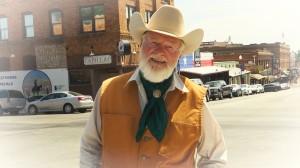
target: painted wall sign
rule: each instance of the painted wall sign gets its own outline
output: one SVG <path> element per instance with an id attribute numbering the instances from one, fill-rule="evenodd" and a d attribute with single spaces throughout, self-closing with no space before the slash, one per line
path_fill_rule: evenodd
<path id="1" fill-rule="evenodd" d="M 112 56 L 110 55 L 98 55 L 94 56 L 88 56 L 84 57 L 84 65 L 90 65 L 105 64 L 111 64 L 112 62 Z"/>
<path id="2" fill-rule="evenodd" d="M 54 91 L 65 90 L 65 91 L 69 90 L 68 71 L 64 69 L 46 69 L 26 71 L 18 71 L 0 72 L 0 89 L 9 89 L 18 90 L 22 92 L 29 102 L 36 99 L 40 98 L 45 95 Z"/>

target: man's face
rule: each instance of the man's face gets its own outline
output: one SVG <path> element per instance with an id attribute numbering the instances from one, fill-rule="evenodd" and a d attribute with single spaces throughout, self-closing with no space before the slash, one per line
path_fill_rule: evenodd
<path id="1" fill-rule="evenodd" d="M 141 44 L 140 61 L 139 66 L 144 75 L 146 79 L 152 82 L 160 82 L 169 77 L 172 73 L 177 63 L 179 58 L 182 51 L 181 47 L 183 42 L 176 38 L 168 36 L 153 32 L 147 32 L 143 37 Z"/>

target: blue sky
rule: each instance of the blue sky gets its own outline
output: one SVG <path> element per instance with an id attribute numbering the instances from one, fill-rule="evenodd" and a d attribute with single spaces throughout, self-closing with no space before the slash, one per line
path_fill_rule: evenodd
<path id="1" fill-rule="evenodd" d="M 255 43 L 259 44 L 264 43 L 284 42 L 289 45 L 292 51 L 296 51 L 300 50 L 300 1 L 294 0 L 253 0 L 249 1 L 241 0 L 174 0 L 174 5 L 181 9 L 185 18 L 186 28 L 188 30 L 199 27 L 204 30 L 204 41 L 212 41 L 216 40 L 220 42 L 227 40 L 230 35 L 233 43 L 241 43 L 245 45 Z"/>

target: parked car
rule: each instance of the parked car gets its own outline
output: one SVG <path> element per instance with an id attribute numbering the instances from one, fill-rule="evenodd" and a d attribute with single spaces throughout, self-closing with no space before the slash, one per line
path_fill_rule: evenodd
<path id="1" fill-rule="evenodd" d="M 288 84 L 286 83 L 280 83 L 281 89 L 282 90 L 287 90 L 288 88 Z"/>
<path id="2" fill-rule="evenodd" d="M 231 84 L 224 87 L 232 87 L 232 92 L 233 96 L 238 97 L 243 95 L 242 90 L 240 86 L 241 85 L 235 84 Z"/>
<path id="3" fill-rule="evenodd" d="M 62 111 L 65 113 L 73 113 L 74 111 L 78 111 L 82 113 L 86 112 L 87 109 L 91 109 L 93 106 L 93 100 L 91 96 L 89 95 L 83 95 L 79 93 L 71 91 L 60 91 L 62 92 L 57 92 L 51 93 L 46 95 L 40 99 L 29 103 L 28 106 L 28 113 L 33 115 L 38 113 L 39 112 L 58 112 Z"/>
<path id="4" fill-rule="evenodd" d="M 217 97 L 220 100 L 224 98 L 225 97 L 233 98 L 231 97 L 233 97 L 232 92 L 232 87 L 224 87 L 227 86 L 226 82 L 223 80 L 219 80 L 215 81 L 210 81 L 205 83 L 205 85 L 209 85 L 210 87 L 210 99 L 215 100 L 216 100 Z"/>
<path id="5" fill-rule="evenodd" d="M 262 84 L 256 84 L 256 85 L 258 89 L 258 93 L 264 93 L 264 86 L 263 88 Z"/>
<path id="6" fill-rule="evenodd" d="M 251 89 L 249 84 L 242 84 L 240 85 L 242 90 L 243 95 L 251 95 L 252 93 L 252 89 Z"/>
<path id="7" fill-rule="evenodd" d="M 11 114 L 15 115 L 19 114 L 19 112 L 25 108 L 26 104 L 26 99 L 22 93 L 22 92 L 17 90 L 13 90 L 1 89 L 0 92 L 0 114 L 1 116 L 4 112 L 8 112 Z"/>
<path id="8" fill-rule="evenodd" d="M 268 84 L 263 85 L 265 93 L 266 92 L 276 92 L 282 89 L 278 87 L 281 87 L 273 83 L 270 83 Z"/>
<path id="9" fill-rule="evenodd" d="M 257 94 L 258 92 L 258 86 L 254 84 L 255 85 L 250 85 L 251 91 L 252 89 L 252 94 Z"/>
<path id="10" fill-rule="evenodd" d="M 191 78 L 191 80 L 197 84 L 206 88 L 207 88 L 206 97 L 206 102 L 209 102 L 210 98 L 210 89 L 209 85 L 204 85 L 204 84 L 200 78 Z"/>

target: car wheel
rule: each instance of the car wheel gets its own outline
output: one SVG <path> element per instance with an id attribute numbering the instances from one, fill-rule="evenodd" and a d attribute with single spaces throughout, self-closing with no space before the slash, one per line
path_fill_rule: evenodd
<path id="1" fill-rule="evenodd" d="M 74 109 L 72 105 L 70 104 L 65 104 L 63 108 L 64 113 L 69 114 L 69 113 L 73 113 L 74 111 Z"/>
<path id="2" fill-rule="evenodd" d="M 28 113 L 32 115 L 36 115 L 38 112 L 38 110 L 36 106 L 31 105 L 30 107 L 29 105 L 28 112 Z"/>
<path id="3" fill-rule="evenodd" d="M 84 113 L 88 110 L 86 109 L 79 109 L 78 111 L 81 113 Z"/>

